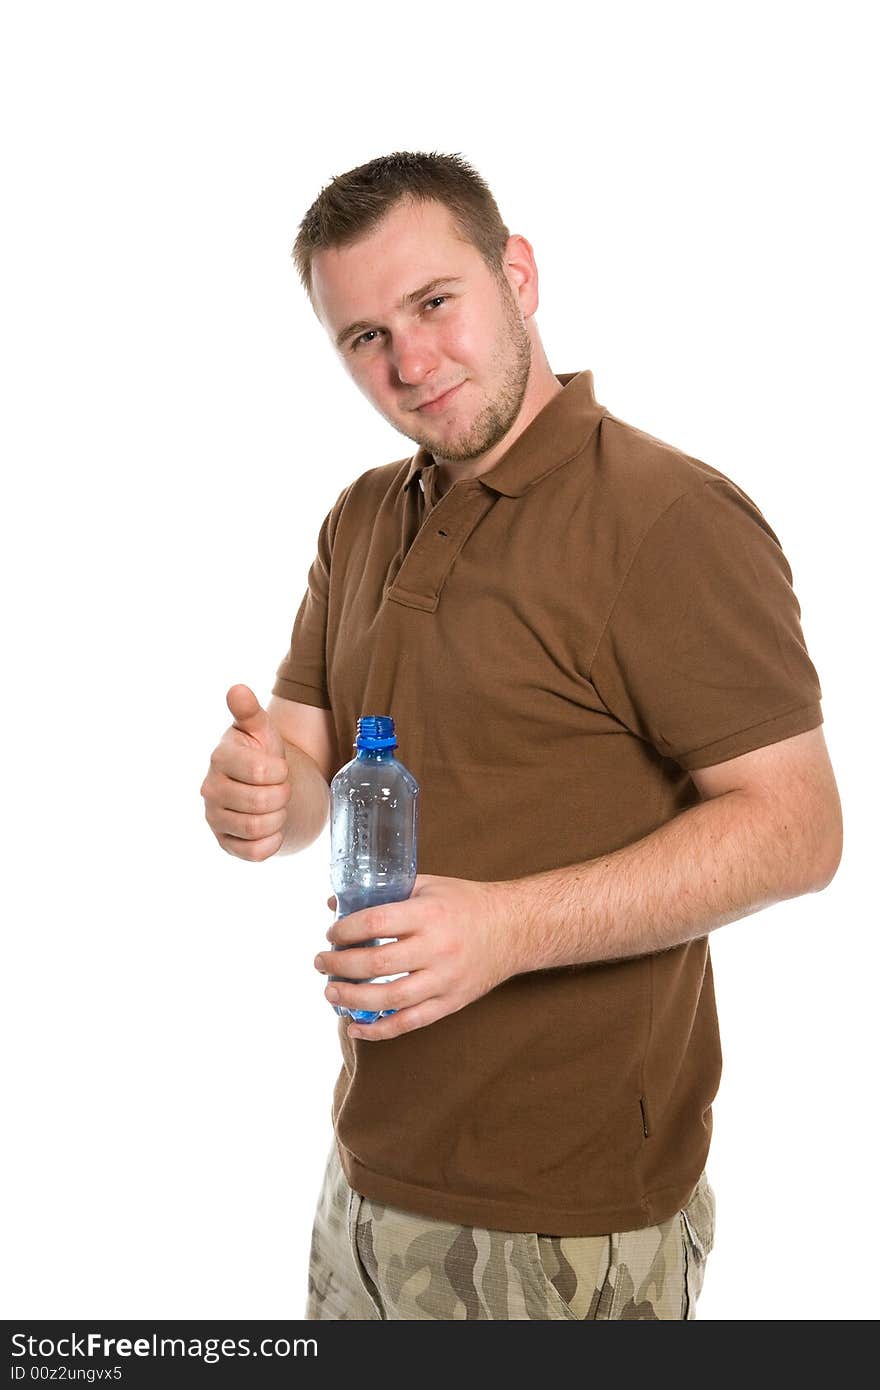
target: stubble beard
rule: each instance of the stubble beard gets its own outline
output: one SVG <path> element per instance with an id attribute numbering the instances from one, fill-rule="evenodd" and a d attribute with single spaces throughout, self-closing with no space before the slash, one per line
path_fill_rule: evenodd
<path id="1" fill-rule="evenodd" d="M 459 435 L 441 443 L 432 434 L 400 430 L 405 436 L 443 462 L 460 463 L 480 457 L 504 439 L 519 414 L 529 381 L 532 359 L 531 340 L 514 302 L 506 279 L 502 291 L 506 319 L 492 362 L 501 368 L 501 385 L 497 393 Z M 434 453 L 435 448 L 442 449 L 442 455 Z"/>

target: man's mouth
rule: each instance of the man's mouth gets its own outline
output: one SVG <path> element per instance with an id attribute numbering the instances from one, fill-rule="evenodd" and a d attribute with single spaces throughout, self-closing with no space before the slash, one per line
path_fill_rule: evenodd
<path id="1" fill-rule="evenodd" d="M 416 409 L 426 413 L 436 413 L 442 410 L 452 401 L 463 382 L 462 382 L 430 401 L 424 403 Z"/>

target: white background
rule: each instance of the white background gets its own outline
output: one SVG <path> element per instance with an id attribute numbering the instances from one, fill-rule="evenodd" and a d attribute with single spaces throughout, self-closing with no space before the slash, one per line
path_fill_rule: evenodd
<path id="1" fill-rule="evenodd" d="M 734 3 L 357 6 L 347 10 L 177 1 L 172 4 L 15 4 L 5 7 L 0 46 L 4 444 L 4 976 L 3 1317 L 301 1318 L 310 1228 L 330 1132 L 329 1105 L 337 1067 L 336 1024 L 311 963 L 329 925 L 328 832 L 303 855 L 251 865 L 222 853 L 204 819 L 199 787 L 228 719 L 225 691 L 244 681 L 266 702 L 304 590 L 321 518 L 357 473 L 414 452 L 350 384 L 310 309 L 289 256 L 300 218 L 332 176 L 396 148 L 461 153 L 489 181 L 508 226 L 532 242 L 540 273 L 539 326 L 553 371 L 593 370 L 597 397 L 610 411 L 725 472 L 755 500 L 779 536 L 792 569 L 808 647 L 822 680 L 825 733 L 845 807 L 846 856 L 831 887 L 722 928 L 711 937 L 724 1058 L 708 1172 L 717 1196 L 717 1237 L 698 1310 L 702 1320 L 856 1319 L 876 1316 L 876 912 L 873 895 L 876 758 L 876 350 L 875 71 L 868 4 Z"/>

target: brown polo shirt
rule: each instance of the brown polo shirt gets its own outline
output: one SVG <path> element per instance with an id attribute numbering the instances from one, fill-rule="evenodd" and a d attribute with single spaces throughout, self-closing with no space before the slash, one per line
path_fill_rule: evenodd
<path id="1" fill-rule="evenodd" d="M 806 649 L 790 570 L 777 537 L 751 499 L 721 472 L 615 417 L 595 400 L 591 371 L 557 376 L 563 386 L 488 473 L 457 482 L 437 501 L 434 460 L 428 452 L 365 471 L 342 491 L 320 527 L 317 552 L 272 693 L 333 711 L 340 767 L 352 757 L 358 716 L 393 715 L 401 758 L 420 784 L 419 872 L 481 880 L 510 880 L 604 855 L 648 835 L 700 799 L 689 773 L 820 725 L 820 685 Z M 490 1228 L 578 1236 L 634 1229 L 665 1220 L 686 1204 L 708 1156 L 721 1057 L 708 937 L 665 952 L 517 975 L 474 1003 L 426 1027 L 377 1044 L 350 1040 L 340 1022 L 342 1063 L 332 1111 L 341 1161 L 350 1186 L 365 1196 L 437 1219 Z"/>

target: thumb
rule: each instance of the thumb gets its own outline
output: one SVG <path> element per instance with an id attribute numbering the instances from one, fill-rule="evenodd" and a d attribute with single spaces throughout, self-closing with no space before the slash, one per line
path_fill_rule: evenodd
<path id="1" fill-rule="evenodd" d="M 227 705 L 234 718 L 233 727 L 257 739 L 267 750 L 283 751 L 283 743 L 278 732 L 252 690 L 244 684 L 237 684 L 229 689 L 226 698 Z"/>

